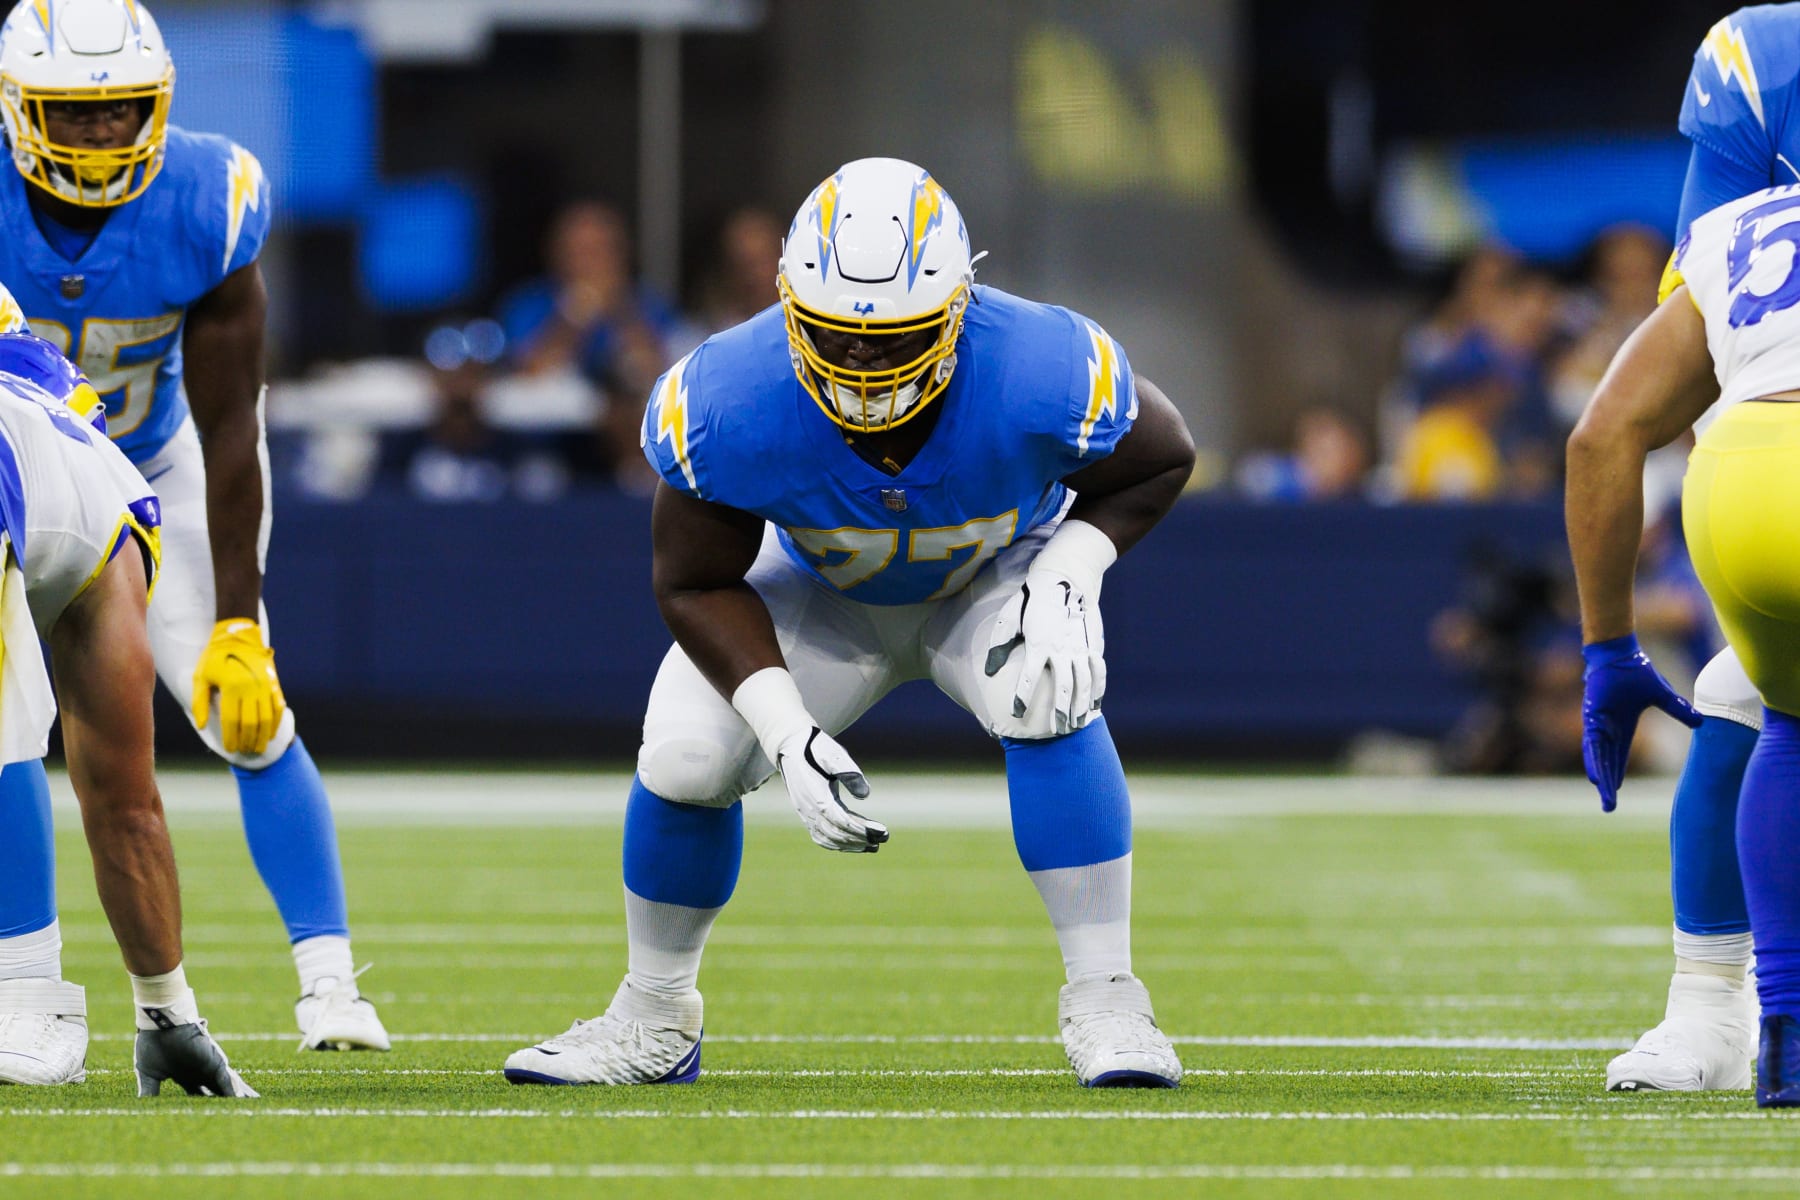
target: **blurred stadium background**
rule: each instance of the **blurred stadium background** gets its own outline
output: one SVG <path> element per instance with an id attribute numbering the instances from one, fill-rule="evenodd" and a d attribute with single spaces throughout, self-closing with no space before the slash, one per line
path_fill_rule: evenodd
<path id="1" fill-rule="evenodd" d="M 987 282 L 1092 314 L 1182 407 L 1204 451 L 1192 498 L 1108 582 L 1113 728 L 1131 756 L 1347 763 L 1376 771 L 1563 772 L 1579 769 L 1579 676 L 1558 500 L 1562 440 L 1614 347 L 1653 303 L 1685 166 L 1674 118 L 1692 52 L 1720 5 L 1367 0 L 918 3 L 900 6 L 801 0 L 163 0 L 156 6 L 178 66 L 175 121 L 232 136 L 258 154 L 273 182 L 278 232 L 264 258 L 273 300 L 270 410 L 279 514 L 268 584 L 287 690 L 320 757 L 626 760 L 665 635 L 648 594 L 647 486 L 635 432 L 650 380 L 697 339 L 773 301 L 774 254 L 794 204 L 843 160 L 880 152 L 926 164 L 964 208 Z M 1716 636 L 1671 522 L 1651 528 L 1641 609 L 1673 674 L 1698 668 Z M 916 684 L 873 713 L 855 743 L 864 758 L 981 753 L 984 741 L 948 702 Z M 582 316 L 579 344 L 541 336 L 554 305 Z M 1680 452 L 1649 483 L 1663 515 L 1679 487 Z M 172 708 L 162 722 L 168 755 L 199 752 Z M 1678 760 L 1683 739 L 1651 731 L 1650 760 Z"/>

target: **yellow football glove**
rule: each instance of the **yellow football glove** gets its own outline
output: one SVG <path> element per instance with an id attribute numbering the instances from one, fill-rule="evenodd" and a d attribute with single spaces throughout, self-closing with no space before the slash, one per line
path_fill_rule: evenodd
<path id="1" fill-rule="evenodd" d="M 203 727 L 209 718 L 213 694 L 218 693 L 221 741 L 227 753 L 261 755 L 279 727 L 285 710 L 285 701 L 275 669 L 273 651 L 266 645 L 258 622 L 238 617 L 217 622 L 195 669 L 191 712 L 196 726 Z"/>

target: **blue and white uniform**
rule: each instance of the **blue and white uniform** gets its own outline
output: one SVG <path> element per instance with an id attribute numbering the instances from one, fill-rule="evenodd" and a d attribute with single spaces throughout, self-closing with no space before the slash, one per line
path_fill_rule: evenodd
<path id="1" fill-rule="evenodd" d="M 1070 496 L 1059 480 L 1109 455 L 1136 418 L 1134 381 L 1124 353 L 1098 325 L 1070 311 L 980 286 L 965 318 L 955 372 L 941 398 L 938 423 L 915 458 L 893 476 L 860 458 L 796 379 L 779 307 L 708 340 L 659 380 L 647 407 L 643 438 L 646 453 L 667 485 L 693 496 L 765 518 L 772 530 L 748 579 L 771 610 L 785 659 L 812 713 L 831 733 L 839 732 L 896 684 L 928 676 L 997 737 L 1048 737 L 1044 704 L 1014 718 L 1010 705 L 1016 670 L 987 679 L 982 670 L 991 624 L 1060 518 Z M 687 797 L 715 785 L 721 799 L 759 785 L 773 770 L 740 717 L 675 646 L 658 674 L 647 716 L 640 771 L 652 792 Z M 710 761 L 705 780 L 671 780 L 664 743 L 690 741 L 701 728 L 735 748 L 730 763 Z"/>
<path id="2" fill-rule="evenodd" d="M 255 261 L 268 237 L 271 215 L 268 184 L 254 156 L 225 138 L 170 128 L 162 170 L 143 196 L 114 210 L 83 250 L 69 232 L 40 221 L 29 200 L 33 187 L 16 171 L 0 172 L 0 278 L 10 288 L 32 331 L 59 347 L 81 368 L 105 403 L 108 434 L 159 493 L 165 506 L 165 575 L 150 613 L 150 635 L 159 677 L 186 710 L 194 668 L 213 631 L 215 604 L 202 455 L 182 383 L 182 333 L 187 310 L 235 271 Z M 214 721 L 200 732 L 211 748 L 238 766 L 254 769 L 278 761 L 294 738 L 291 710 L 262 756 L 225 756 Z M 267 478 L 259 555 L 266 553 L 269 530 Z"/>

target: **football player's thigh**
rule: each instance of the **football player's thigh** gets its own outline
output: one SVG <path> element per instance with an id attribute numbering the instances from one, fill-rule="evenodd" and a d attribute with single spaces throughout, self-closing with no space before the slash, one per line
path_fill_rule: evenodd
<path id="1" fill-rule="evenodd" d="M 871 611 L 832 592 L 795 567 L 770 539 L 747 577 L 770 611 L 783 656 L 810 713 L 830 733 L 840 733 L 901 679 L 883 648 Z M 687 803 L 728 805 L 763 782 L 775 771 L 746 723 L 676 645 L 667 653 L 652 687 L 639 757 L 639 775 L 647 788 L 666 799 Z"/>
<path id="2" fill-rule="evenodd" d="M 1728 410 L 1702 438 L 1692 457 L 1684 490 L 1684 524 L 1695 568 L 1748 675 L 1772 709 L 1800 715 L 1800 411 L 1788 405 L 1754 404 Z"/>
<path id="3" fill-rule="evenodd" d="M 986 675 L 985 664 L 994 626 L 1002 608 L 1017 595 L 1031 562 L 1054 530 L 1047 524 L 1029 532 L 1001 554 L 964 591 L 945 601 L 927 628 L 925 641 L 932 680 L 943 692 L 975 717 L 985 730 L 996 737 L 1043 738 L 1054 735 L 1054 704 L 1049 688 L 1040 689 L 1024 717 L 1014 717 L 1011 708 L 1022 656 L 1015 651 L 993 677 Z"/>

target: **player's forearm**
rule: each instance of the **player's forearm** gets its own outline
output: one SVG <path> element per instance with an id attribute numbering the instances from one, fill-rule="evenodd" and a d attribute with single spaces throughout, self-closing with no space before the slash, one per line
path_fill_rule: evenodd
<path id="1" fill-rule="evenodd" d="M 746 582 L 719 588 L 658 591 L 657 599 L 660 612 L 678 644 L 705 677 L 725 698 L 730 699 L 744 680 L 761 669 L 786 667 L 769 611 L 759 595 Z"/>
<path id="2" fill-rule="evenodd" d="M 205 465 L 207 515 L 216 590 L 215 621 L 236 618 L 258 620 L 262 575 L 259 543 L 267 498 L 264 494 L 264 475 L 261 463 L 261 427 L 253 406 L 208 429 L 202 445 Z"/>
<path id="3" fill-rule="evenodd" d="M 80 804 L 100 897 L 129 969 L 137 975 L 160 974 L 173 969 L 181 961 L 179 892 L 174 859 L 153 770 L 153 722 L 150 704 L 156 679 L 145 627 L 145 574 L 140 558 L 129 548 L 110 562 L 93 586 L 74 601 L 52 629 L 50 640 L 70 778 Z"/>
<path id="4" fill-rule="evenodd" d="M 1648 447 L 1625 437 L 1608 437 L 1583 425 L 1571 438 L 1568 451 L 1565 517 L 1578 586 L 1584 643 L 1593 643 L 1623 636 L 1634 629 L 1633 590 L 1639 543 L 1643 527 L 1642 475 Z"/>

